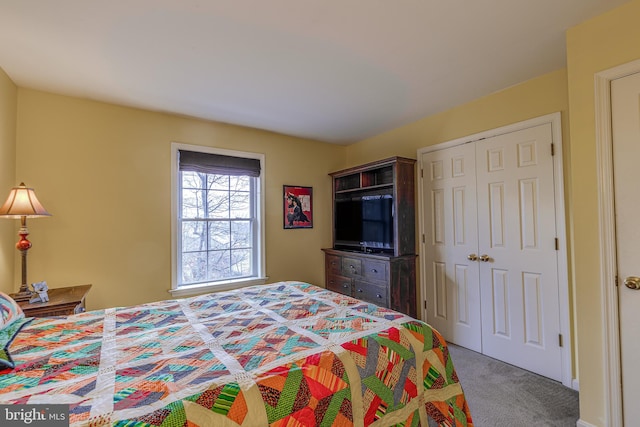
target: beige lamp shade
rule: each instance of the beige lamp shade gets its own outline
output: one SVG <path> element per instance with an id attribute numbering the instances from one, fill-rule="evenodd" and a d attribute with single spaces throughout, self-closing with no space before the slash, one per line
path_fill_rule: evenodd
<path id="1" fill-rule="evenodd" d="M 41 204 L 38 200 L 33 189 L 31 188 L 27 188 L 23 182 L 17 187 L 12 188 L 7 199 L 0 209 L 0 215 L 9 218 L 14 218 L 18 219 L 22 217 L 30 218 L 44 216 L 51 216 Z"/>

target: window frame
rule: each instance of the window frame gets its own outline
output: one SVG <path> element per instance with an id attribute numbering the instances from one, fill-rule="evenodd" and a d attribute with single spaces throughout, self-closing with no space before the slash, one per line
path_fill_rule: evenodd
<path id="1" fill-rule="evenodd" d="M 170 293 L 174 296 L 185 296 L 217 291 L 229 290 L 257 284 L 262 284 L 266 282 L 265 225 L 265 156 L 261 153 L 246 152 L 206 146 L 202 146 L 173 142 L 171 146 L 171 264 L 172 276 Z M 178 260 L 182 247 L 181 225 L 179 208 L 181 193 L 181 185 L 179 165 L 179 150 L 190 151 L 256 159 L 260 161 L 261 171 L 255 186 L 255 200 L 256 217 L 254 224 L 257 230 L 253 233 L 254 248 L 260 252 L 256 255 L 255 276 L 180 286 L 179 276 L 180 270 Z"/>

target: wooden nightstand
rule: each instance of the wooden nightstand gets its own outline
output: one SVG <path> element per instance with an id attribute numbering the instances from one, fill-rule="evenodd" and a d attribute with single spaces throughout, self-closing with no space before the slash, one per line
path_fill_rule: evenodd
<path id="1" fill-rule="evenodd" d="M 26 301 L 19 303 L 26 317 L 35 317 L 64 316 L 85 312 L 85 298 L 89 291 L 92 285 L 87 285 L 82 285 L 69 287 L 49 289 L 48 291 L 49 301 L 30 304 Z"/>

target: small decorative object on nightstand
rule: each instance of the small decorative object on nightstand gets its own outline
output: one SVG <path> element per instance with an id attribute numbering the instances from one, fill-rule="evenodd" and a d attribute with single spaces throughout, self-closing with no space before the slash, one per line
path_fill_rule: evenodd
<path id="1" fill-rule="evenodd" d="M 41 302 L 48 302 L 49 300 L 47 291 L 48 287 L 46 281 L 40 281 L 42 282 L 33 283 L 32 286 L 36 295 L 32 297 L 29 301 L 30 304 Z"/>
<path id="2" fill-rule="evenodd" d="M 26 301 L 18 301 L 26 317 L 37 317 L 64 316 L 81 313 L 85 311 L 85 298 L 89 291 L 92 284 L 60 288 L 48 289 L 48 296 L 49 300 L 47 302 L 29 303 Z"/>

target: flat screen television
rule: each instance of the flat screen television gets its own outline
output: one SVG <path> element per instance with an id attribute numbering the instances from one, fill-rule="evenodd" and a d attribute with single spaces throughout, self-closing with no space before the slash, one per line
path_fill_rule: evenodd
<path id="1" fill-rule="evenodd" d="M 334 247 L 338 249 L 357 250 L 392 253 L 394 245 L 393 214 L 393 199 L 391 195 L 367 195 L 342 199 L 336 199 L 334 217 L 335 228 L 334 232 L 335 242 Z"/>

